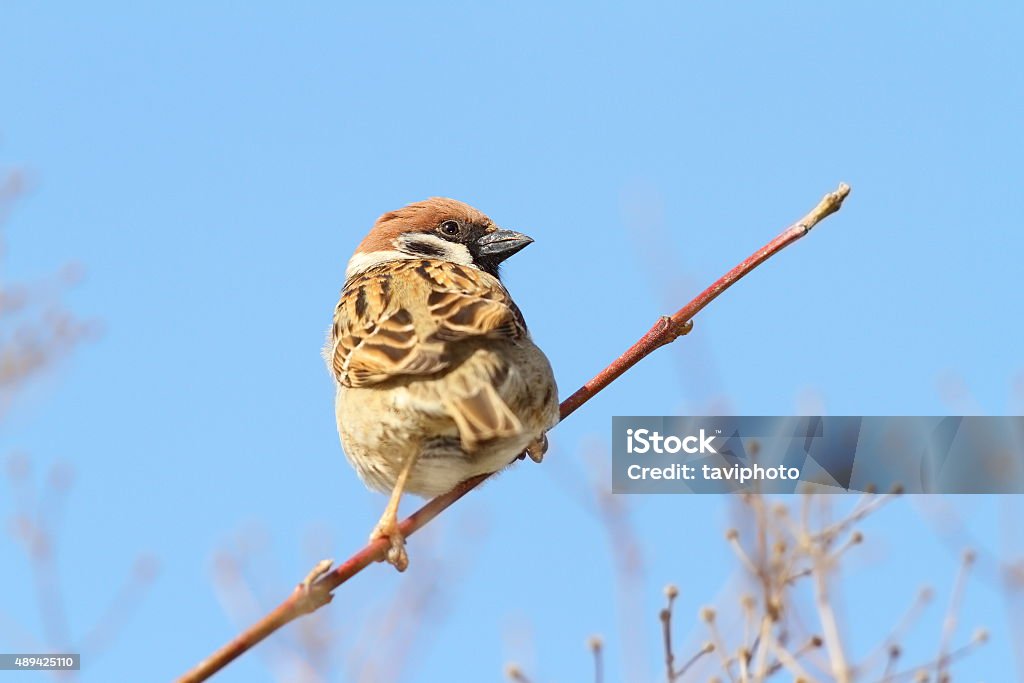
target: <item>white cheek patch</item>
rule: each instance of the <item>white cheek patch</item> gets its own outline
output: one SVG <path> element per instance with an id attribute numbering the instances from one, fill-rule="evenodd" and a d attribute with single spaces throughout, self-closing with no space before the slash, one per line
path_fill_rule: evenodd
<path id="1" fill-rule="evenodd" d="M 476 267 L 471 254 L 465 245 L 451 242 L 430 234 L 401 235 L 395 242 L 395 249 L 356 253 L 349 260 L 346 271 L 346 278 L 350 278 L 375 266 L 390 261 L 409 260 L 429 258 L 447 261 L 467 266 Z"/>
<path id="2" fill-rule="evenodd" d="M 468 248 L 464 244 L 451 242 L 431 234 L 420 233 L 403 235 L 396 240 L 396 247 L 409 258 L 432 258 L 469 266 L 474 266 L 472 256 Z"/>

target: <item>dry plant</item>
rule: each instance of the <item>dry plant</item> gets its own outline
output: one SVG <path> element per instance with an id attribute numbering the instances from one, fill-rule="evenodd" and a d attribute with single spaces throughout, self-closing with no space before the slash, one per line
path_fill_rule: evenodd
<path id="1" fill-rule="evenodd" d="M 1007 618 L 1007 634 L 1011 643 L 1018 680 L 1024 680 L 1024 533 L 1019 522 L 1024 516 L 1024 500 L 1019 496 L 998 496 L 997 522 L 999 533 L 999 544 L 995 548 L 975 537 L 965 519 L 966 514 L 956 502 L 974 498 L 923 496 L 914 499 L 919 511 L 926 520 L 930 521 L 936 534 L 953 553 L 964 547 L 973 547 L 977 556 L 977 574 L 980 579 L 1002 595 Z M 937 387 L 940 397 L 954 415 L 984 415 L 985 411 L 963 377 L 949 370 L 938 378 Z M 1010 381 L 1008 402 L 1004 410 L 1007 415 L 1024 415 L 1024 372 L 1018 372 Z M 1024 453 L 1024 421 L 1015 433 L 1016 453 Z"/>
<path id="2" fill-rule="evenodd" d="M 81 269 L 70 263 L 39 282 L 30 283 L 10 282 L 4 272 L 0 270 L 0 419 L 6 414 L 13 400 L 31 379 L 37 378 L 46 370 L 65 357 L 93 332 L 93 325 L 75 318 L 60 301 L 65 290 L 81 278 Z M 25 193 L 27 182 L 22 171 L 0 171 L 0 268 L 7 256 L 2 229 L 16 202 Z"/>
<path id="3" fill-rule="evenodd" d="M 925 588 L 910 602 L 904 615 L 864 658 L 853 662 L 837 618 L 837 588 L 841 566 L 849 551 L 866 540 L 857 525 L 899 494 L 865 494 L 847 515 L 836 521 L 829 521 L 829 496 L 808 494 L 801 497 L 798 511 L 782 500 L 751 493 L 738 496 L 752 527 L 747 535 L 730 528 L 724 536 L 734 553 L 744 585 L 751 590 L 734 591 L 741 623 L 722 626 L 718 608 L 708 606 L 700 609 L 699 618 L 706 633 L 703 644 L 681 657 L 674 643 L 673 624 L 678 588 L 669 584 L 664 591 L 666 603 L 658 616 L 663 655 L 663 680 L 667 683 L 704 680 L 714 683 L 759 683 L 772 680 L 790 680 L 802 683 L 850 683 L 868 680 L 875 683 L 949 683 L 951 665 L 982 646 L 989 639 L 986 629 L 978 628 L 967 642 L 957 645 L 953 641 L 967 580 L 976 559 L 974 551 L 964 551 L 934 655 L 930 660 L 908 664 L 904 662 L 904 639 L 919 620 L 924 607 L 935 597 Z M 587 641 L 594 658 L 594 681 L 603 682 L 603 641 L 596 636 Z M 518 664 L 509 664 L 505 676 L 516 683 L 532 680 Z M 812 615 L 803 614 L 801 596 L 809 592 Z"/>
<path id="4" fill-rule="evenodd" d="M 72 634 L 60 578 L 60 531 L 74 479 L 72 467 L 59 461 L 50 468 L 43 483 L 38 485 L 33 481 L 31 460 L 24 454 L 16 453 L 7 457 L 6 472 L 15 505 L 10 517 L 8 527 L 13 538 L 23 549 L 31 568 L 39 620 L 42 630 L 40 635 L 31 634 L 14 616 L 0 612 L 0 629 L 9 650 L 30 653 L 77 653 L 94 661 L 108 650 L 140 603 L 158 571 L 157 559 L 147 554 L 140 554 L 113 593 L 105 609 L 81 635 Z M 78 671 L 50 671 L 57 678 L 72 679 L 77 677 Z"/>
<path id="5" fill-rule="evenodd" d="M 600 391 L 652 352 L 686 334 L 692 329 L 692 319 L 722 293 L 769 258 L 808 234 L 817 224 L 840 209 L 851 188 L 842 183 L 837 190 L 829 193 L 807 214 L 716 281 L 675 314 L 660 318 L 645 335 L 606 368 L 560 404 L 560 418 L 564 420 Z M 333 598 L 333 591 L 371 564 L 385 558 L 388 541 L 382 538 L 371 542 L 344 562 L 334 567 L 333 560 L 324 560 L 318 563 L 284 601 L 236 637 L 202 661 L 179 679 L 180 683 L 193 683 L 205 680 L 283 626 L 328 604 Z M 400 532 L 407 538 L 488 478 L 489 474 L 468 479 L 449 492 L 435 498 L 400 523 Z"/>
<path id="6" fill-rule="evenodd" d="M 111 599 L 104 613 L 81 635 L 72 634 L 59 576 L 59 535 L 75 474 L 69 463 L 58 461 L 50 467 L 42 483 L 34 482 L 32 460 L 22 452 L 5 453 L 6 477 L 12 494 L 7 529 L 15 542 L 23 549 L 31 568 L 41 634 L 32 634 L 16 616 L 0 612 L 0 630 L 6 650 L 39 653 L 76 651 L 93 659 L 108 648 L 156 574 L 156 561 L 142 554 Z M 81 268 L 67 264 L 54 274 L 33 283 L 10 282 L 0 274 L 0 418 L 6 415 L 18 396 L 96 332 L 96 324 L 75 317 L 62 303 L 61 296 L 81 278 Z M 0 176 L 0 228 L 11 212 L 13 206 L 25 191 L 26 179 L 20 171 L 8 171 Z M 55 677 L 75 677 L 76 671 L 53 671 Z M 0 234 L 0 256 L 7 256 Z"/>
<path id="7" fill-rule="evenodd" d="M 988 633 L 979 629 L 968 643 L 953 648 L 952 638 L 967 577 L 975 556 L 965 551 L 935 656 L 930 662 L 903 663 L 903 638 L 916 622 L 924 605 L 933 597 L 927 588 L 913 599 L 903 620 L 861 661 L 853 661 L 837 617 L 837 596 L 841 565 L 850 550 L 865 541 L 858 524 L 900 494 L 864 494 L 850 512 L 836 521 L 831 521 L 831 495 L 804 495 L 797 515 L 790 506 L 768 497 L 748 493 L 741 498 L 754 529 L 744 537 L 734 528 L 725 535 L 754 591 L 738 597 L 743 617 L 742 633 L 723 634 L 717 626 L 715 609 L 707 608 L 701 615 L 718 656 L 723 679 L 743 683 L 764 681 L 779 673 L 798 681 L 832 681 L 839 683 L 862 681 L 893 683 L 900 681 L 949 681 L 949 665 L 985 642 Z M 802 615 L 797 598 L 801 590 L 809 592 L 813 616 Z"/>
<path id="8" fill-rule="evenodd" d="M 605 536 L 607 552 L 612 564 L 619 645 L 623 662 L 622 667 L 628 674 L 627 680 L 643 681 L 650 680 L 650 669 L 648 659 L 648 644 L 645 631 L 647 617 L 644 602 L 648 589 L 646 549 L 636 525 L 630 496 L 614 495 L 608 486 L 611 476 L 610 454 L 604 446 L 596 443 L 587 445 L 582 449 L 583 471 L 572 476 L 558 476 L 558 470 L 551 470 L 558 478 L 558 483 L 568 496 L 597 521 Z M 594 635 L 586 644 L 595 661 L 595 675 L 603 676 L 603 639 Z"/>
<path id="9" fill-rule="evenodd" d="M 1000 533 L 1000 541 L 997 547 L 990 547 L 972 534 L 963 514 L 950 498 L 928 496 L 915 501 L 922 516 L 930 522 L 937 536 L 952 551 L 966 546 L 974 549 L 977 578 L 1002 595 L 1007 619 L 1007 634 L 1012 647 L 1018 680 L 1024 680 L 1024 551 L 1024 536 L 1021 532 L 1020 523 L 1024 509 L 1021 496 L 1000 496 L 998 500 L 997 521 Z"/>

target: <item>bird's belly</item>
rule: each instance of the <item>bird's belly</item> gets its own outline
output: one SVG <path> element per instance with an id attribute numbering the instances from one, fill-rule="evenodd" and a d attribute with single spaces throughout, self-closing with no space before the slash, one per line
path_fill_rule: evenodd
<path id="1" fill-rule="evenodd" d="M 475 475 L 494 472 L 508 465 L 529 443 L 551 425 L 525 425 L 522 433 L 484 444 L 469 454 L 462 449 L 457 425 L 441 408 L 423 404 L 406 387 L 376 388 L 340 388 L 337 395 L 336 414 L 341 442 L 348 459 L 368 487 L 384 492 L 391 492 L 405 459 L 420 453 L 404 490 L 425 497 L 432 497 L 447 492 L 463 481 Z"/>

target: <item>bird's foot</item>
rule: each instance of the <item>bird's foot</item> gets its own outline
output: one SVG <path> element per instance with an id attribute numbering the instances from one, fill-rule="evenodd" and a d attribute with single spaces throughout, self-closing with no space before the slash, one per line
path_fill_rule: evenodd
<path id="1" fill-rule="evenodd" d="M 405 548 L 405 538 L 399 528 L 397 518 L 393 517 L 390 519 L 382 518 L 379 522 L 370 536 L 370 543 L 382 538 L 389 539 L 390 546 L 384 559 L 400 572 L 404 572 L 409 564 L 408 555 Z"/>
<path id="2" fill-rule="evenodd" d="M 545 434 L 541 434 L 537 439 L 527 446 L 526 453 L 535 463 L 541 463 L 548 448 L 548 440 Z"/>

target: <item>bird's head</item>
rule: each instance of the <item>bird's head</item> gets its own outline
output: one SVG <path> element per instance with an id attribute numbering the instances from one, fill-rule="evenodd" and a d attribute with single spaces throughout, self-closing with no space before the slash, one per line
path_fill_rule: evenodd
<path id="1" fill-rule="evenodd" d="M 439 259 L 477 268 L 498 278 L 499 264 L 534 241 L 524 234 L 499 228 L 485 214 L 466 204 L 449 198 L 434 197 L 382 215 L 361 243 L 349 262 L 345 276 L 351 277 L 381 263 L 389 261 L 412 259 Z"/>

